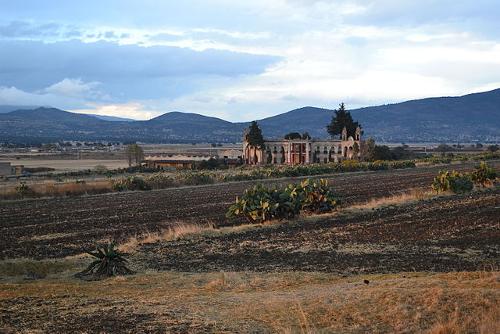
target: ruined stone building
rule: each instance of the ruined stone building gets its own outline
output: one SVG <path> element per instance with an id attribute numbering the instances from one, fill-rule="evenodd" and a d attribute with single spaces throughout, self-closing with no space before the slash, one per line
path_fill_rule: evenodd
<path id="1" fill-rule="evenodd" d="M 361 130 L 358 126 L 355 133 L 355 137 L 347 136 L 347 130 L 344 128 L 340 139 L 315 139 L 309 138 L 274 140 L 264 140 L 264 148 L 258 148 L 251 146 L 245 139 L 243 143 L 243 159 L 245 164 L 255 165 L 274 164 L 285 164 L 289 165 L 336 162 L 349 159 L 357 159 L 359 156 L 359 152 L 361 136 Z"/>

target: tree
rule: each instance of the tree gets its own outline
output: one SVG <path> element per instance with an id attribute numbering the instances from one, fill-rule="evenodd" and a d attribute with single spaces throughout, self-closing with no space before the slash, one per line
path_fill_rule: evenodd
<path id="1" fill-rule="evenodd" d="M 296 132 L 292 132 L 287 134 L 284 136 L 284 139 L 290 140 L 297 139 L 302 139 L 302 135 L 300 133 Z"/>
<path id="2" fill-rule="evenodd" d="M 499 150 L 499 146 L 497 145 L 490 145 L 489 147 L 488 145 L 488 150 L 491 152 L 495 152 Z"/>
<path id="3" fill-rule="evenodd" d="M 373 152 L 373 156 L 372 159 L 375 160 L 391 160 L 392 158 L 392 156 L 390 148 L 388 146 L 382 145 L 383 146 L 376 145 Z"/>
<path id="4" fill-rule="evenodd" d="M 440 152 L 444 154 L 445 152 L 454 151 L 454 148 L 446 144 L 442 143 L 435 148 L 436 153 L 437 152 Z"/>
<path id="5" fill-rule="evenodd" d="M 363 141 L 362 140 L 360 149 L 361 157 L 363 160 L 368 161 L 373 160 L 373 156 L 375 148 L 375 142 L 373 138 L 370 138 L 365 141 Z"/>
<path id="6" fill-rule="evenodd" d="M 356 158 L 357 158 L 360 151 L 360 147 L 356 141 L 353 146 L 353 151 Z"/>
<path id="7" fill-rule="evenodd" d="M 341 103 L 335 113 L 329 125 L 327 125 L 327 130 L 329 134 L 330 134 L 332 138 L 341 134 L 344 127 L 347 129 L 347 135 L 354 137 L 356 132 L 356 128 L 361 125 L 357 122 L 354 122 L 350 113 L 350 112 L 345 109 L 344 103 Z"/>
<path id="8" fill-rule="evenodd" d="M 142 147 L 136 144 L 131 144 L 126 147 L 126 154 L 129 166 L 129 167 L 133 165 L 132 164 L 134 161 L 136 166 L 139 164 L 143 161 L 144 157 L 144 153 Z"/>
<path id="9" fill-rule="evenodd" d="M 264 139 L 262 133 L 262 132 L 256 121 L 252 121 L 251 126 L 250 124 L 249 129 L 245 137 L 246 141 L 248 142 L 250 146 L 260 149 L 264 147 Z"/>

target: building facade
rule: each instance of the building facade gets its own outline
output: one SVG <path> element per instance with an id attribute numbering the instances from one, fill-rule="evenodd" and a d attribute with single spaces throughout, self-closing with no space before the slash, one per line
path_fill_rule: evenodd
<path id="1" fill-rule="evenodd" d="M 278 165 L 282 164 L 291 165 L 319 163 L 339 162 L 343 160 L 357 159 L 359 156 L 361 136 L 361 130 L 358 126 L 354 137 L 348 136 L 345 127 L 342 133 L 340 139 L 313 139 L 309 138 L 274 140 L 264 140 L 264 148 L 258 148 L 251 146 L 245 139 L 243 143 L 243 159 L 245 164 L 254 165 L 263 165 L 267 164 Z"/>

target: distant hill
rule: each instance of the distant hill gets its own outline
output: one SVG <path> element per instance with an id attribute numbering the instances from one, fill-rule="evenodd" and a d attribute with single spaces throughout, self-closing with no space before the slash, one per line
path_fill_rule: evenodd
<path id="1" fill-rule="evenodd" d="M 109 121 L 98 118 L 93 115 L 88 115 L 69 112 L 53 108 L 41 108 L 21 110 L 0 114 L 0 141 L 26 143 L 68 140 L 79 140 L 132 141 L 165 143 L 202 142 L 224 142 L 239 141 L 244 127 L 221 119 L 194 114 L 175 112 L 165 114 L 147 121 Z"/>
<path id="2" fill-rule="evenodd" d="M 451 97 L 429 98 L 379 106 L 369 107 L 351 110 L 352 117 L 362 124 L 365 136 L 371 136 L 380 141 L 392 142 L 453 141 L 485 140 L 494 141 L 500 140 L 500 89 L 487 92 L 471 94 L 459 97 Z M 327 136 L 325 125 L 329 123 L 333 114 L 332 110 L 310 107 L 305 107 L 259 121 L 264 133 L 271 137 L 280 137 L 285 133 L 293 131 L 303 132 L 307 131 L 314 137 L 323 137 Z"/>
<path id="3" fill-rule="evenodd" d="M 39 108 L 39 106 L 30 106 L 12 105 L 0 105 L 0 113 L 6 113 L 17 110 L 21 110 L 34 109 Z"/>
<path id="4" fill-rule="evenodd" d="M 124 119 L 105 120 L 101 117 L 72 113 L 53 108 L 43 108 L 17 110 L 0 114 L 0 141 L 25 142 L 33 142 L 63 140 L 93 140 L 132 141 L 164 143 L 215 142 L 239 142 L 248 123 L 233 123 L 217 118 L 192 113 L 170 112 L 147 121 L 136 121 Z M 489 142 L 500 141 L 500 89 L 488 92 L 472 94 L 459 97 L 430 98 L 351 110 L 354 119 L 359 121 L 363 126 L 365 137 L 374 137 L 377 141 L 394 142 L 457 142 L 476 141 Z M 308 132 L 314 137 L 327 137 L 326 127 L 334 113 L 333 110 L 311 107 L 304 107 L 258 121 L 266 138 L 282 138 L 284 134 L 294 131 Z"/>
<path id="5" fill-rule="evenodd" d="M 18 110 L 33 110 L 39 108 L 43 108 L 40 106 L 29 106 L 7 105 L 0 105 L 0 113 L 6 113 Z M 96 117 L 103 120 L 110 121 L 134 121 L 133 119 L 120 117 L 94 114 L 87 114 L 90 116 Z M 49 107 L 44 107 L 49 109 L 51 108 Z"/>

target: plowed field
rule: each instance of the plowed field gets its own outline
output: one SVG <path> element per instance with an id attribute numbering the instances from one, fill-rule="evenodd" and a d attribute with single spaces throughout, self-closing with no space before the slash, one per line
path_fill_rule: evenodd
<path id="1" fill-rule="evenodd" d="M 178 222 L 205 224 L 225 225 L 229 223 L 224 216 L 226 209 L 244 190 L 259 181 L 252 181 L 167 189 L 158 191 L 118 193 L 80 197 L 38 199 L 18 201 L 7 201 L 0 203 L 0 259 L 20 257 L 42 258 L 59 257 L 76 254 L 94 245 L 96 241 L 107 239 L 121 240 L 146 231 L 156 231 Z M 366 201 L 372 198 L 379 198 L 403 192 L 413 188 L 428 187 L 436 173 L 442 168 L 471 169 L 474 164 L 467 163 L 459 165 L 430 167 L 402 170 L 337 174 L 328 176 L 331 184 L 341 197 L 345 206 Z M 284 184 L 297 181 L 300 177 L 260 181 L 269 184 Z M 500 163 L 495 163 L 498 169 Z"/>

